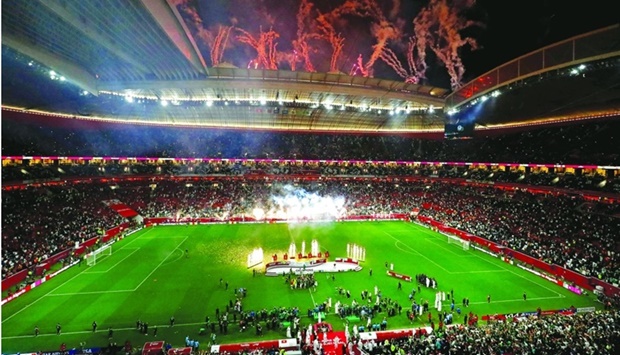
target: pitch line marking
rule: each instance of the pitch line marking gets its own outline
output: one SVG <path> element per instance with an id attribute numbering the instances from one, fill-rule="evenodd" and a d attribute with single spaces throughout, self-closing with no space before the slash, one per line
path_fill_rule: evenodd
<path id="1" fill-rule="evenodd" d="M 498 266 L 501 269 L 511 273 L 532 283 L 545 289 L 559 296 L 559 298 L 564 298 L 567 297 L 563 295 L 558 292 L 538 283 L 523 276 L 518 274 L 512 270 L 506 268 L 502 266 Z M 472 253 L 470 254 L 494 266 L 497 266 L 484 258 L 476 253 Z M 424 232 L 430 234 L 430 232 L 425 228 L 424 227 Z M 414 227 L 412 226 L 410 225 L 410 227 Z"/>
<path id="2" fill-rule="evenodd" d="M 522 299 L 501 300 L 497 300 L 497 301 L 494 300 L 489 303 L 487 301 L 471 302 L 469 303 L 474 305 L 479 304 L 487 304 L 500 303 L 517 302 L 528 303 L 526 302 L 533 301 L 542 300 L 559 299 L 563 298 L 566 296 L 558 295 L 560 296 L 539 297 L 529 298 L 528 296 L 527 301 L 525 301 L 521 298 Z"/>
<path id="3" fill-rule="evenodd" d="M 410 247 L 399 241 L 395 241 L 394 244 L 395 248 L 396 248 L 406 253 L 409 253 L 415 255 L 421 255 L 420 253 Z M 400 244 L 404 244 L 402 245 L 410 250 L 405 250 L 405 249 L 398 246 Z"/>
<path id="4" fill-rule="evenodd" d="M 163 239 L 169 239 L 182 238 L 186 238 L 190 236 L 188 235 L 168 235 L 164 236 L 159 236 L 144 238 L 147 239 L 158 239 L 156 240 Z"/>
<path id="5" fill-rule="evenodd" d="M 419 255 L 420 256 L 426 259 L 433 264 L 443 270 L 447 273 L 451 273 L 439 264 L 435 262 L 429 258 L 424 255 L 420 253 L 418 253 Z M 381 232 L 382 232 L 398 242 L 406 246 L 412 250 L 415 250 L 406 244 L 404 243 L 400 240 L 389 233 L 382 230 Z"/>
<path id="6" fill-rule="evenodd" d="M 47 297 L 70 296 L 89 295 L 116 293 L 133 292 L 136 290 L 107 290 L 103 291 L 90 291 L 86 292 L 68 293 L 48 294 Z"/>
<path id="7" fill-rule="evenodd" d="M 153 230 L 154 229 L 147 229 L 145 230 L 143 229 L 138 232 L 135 232 L 139 234 L 125 245 L 120 247 L 119 249 L 123 249 L 137 240 L 141 238 L 142 238 Z M 129 238 L 131 236 L 130 234 Z M 127 238 L 126 236 L 125 238 Z"/>
<path id="8" fill-rule="evenodd" d="M 497 269 L 493 270 L 489 270 L 473 271 L 469 271 L 453 272 L 449 272 L 452 274 L 471 274 L 486 273 L 509 272 L 508 270 L 504 269 Z"/>
<path id="9" fill-rule="evenodd" d="M 38 298 L 29 304 L 20 309 L 16 312 L 13 314 L 2 320 L 2 323 L 4 323 L 31 306 L 47 296 L 52 294 L 55 291 L 71 281 L 86 271 L 88 269 L 84 269 L 84 270 L 75 275 L 71 278 L 56 287 L 44 295 Z M 138 238 L 142 236 L 147 233 L 149 232 L 147 230 L 147 232 L 141 235 L 139 235 L 131 241 L 121 248 L 121 249 L 125 247 L 136 240 Z"/>
<path id="10" fill-rule="evenodd" d="M 49 333 L 40 333 L 37 337 L 47 337 L 51 336 L 56 337 L 60 339 L 65 335 L 93 334 L 92 330 L 88 330 L 68 332 L 63 331 L 61 335 L 57 335 L 55 330 Z M 190 323 L 175 323 L 174 328 L 189 327 L 193 327 L 201 325 L 204 326 L 206 322 L 194 322 Z M 2 340 L 22 339 L 27 338 L 37 338 L 32 334 L 27 335 L 2 336 Z M 116 328 L 112 327 L 114 331 L 114 337 L 116 340 L 117 332 L 137 331 L 136 327 Z M 149 329 L 152 329 L 152 327 L 156 326 L 161 329 L 168 328 L 169 324 L 158 324 L 150 325 L 149 323 Z M 101 330 L 97 330 L 97 334 L 107 334 L 106 328 Z M 311 318 L 304 314 L 299 316 L 301 318 Z M 148 336 L 152 338 L 152 332 L 149 332 Z M 104 324 L 101 324 L 102 327 L 108 327 Z M 382 314 L 384 312 L 379 312 Z"/>
<path id="11" fill-rule="evenodd" d="M 170 261 L 166 261 L 163 265 L 167 265 L 171 263 L 175 262 L 179 260 L 183 257 L 183 250 L 178 248 L 176 248 L 175 251 L 177 250 L 180 251 L 180 255 L 175 259 Z"/>
<path id="12" fill-rule="evenodd" d="M 83 273 L 85 274 L 95 274 L 106 273 L 110 271 L 119 264 L 132 255 L 137 251 L 141 249 L 139 248 L 133 248 L 133 251 L 128 255 L 119 261 L 115 264 L 110 267 L 106 270 L 100 271 L 87 271 Z M 130 250 L 132 249 L 127 249 Z"/>
<path id="13" fill-rule="evenodd" d="M 464 253 L 456 253 L 456 252 L 437 243 L 436 240 L 433 240 L 430 238 L 425 239 L 430 243 L 452 254 L 458 257 L 466 256 L 462 254 Z M 436 239 L 435 237 L 434 239 Z M 448 245 L 450 245 L 449 243 Z"/>
<path id="14" fill-rule="evenodd" d="M 2 320 L 2 323 L 4 323 L 20 313 L 31 306 L 39 301 L 49 295 L 53 292 L 66 284 L 82 274 L 83 271 L 75 275 L 68 280 L 59 285 L 55 288 L 46 294 L 38 298 L 29 304 L 20 309 L 16 312 L 8 317 Z"/>
<path id="15" fill-rule="evenodd" d="M 3 319 L 1 323 L 3 324 L 7 321 L 11 319 L 33 305 L 49 295 L 50 295 L 55 291 L 71 281 L 84 273 L 87 269 L 85 268 L 84 270 L 78 273 L 58 286 L 47 293 L 21 308 L 13 314 Z M 139 235 L 128 243 L 120 248 L 121 249 L 125 248 L 125 247 L 144 235 L 151 230 L 147 230 L 144 234 Z"/>
<path id="16" fill-rule="evenodd" d="M 175 248 L 154 268 L 143 280 L 133 291 L 135 291 L 142 286 L 147 279 L 149 279 L 152 274 L 169 258 L 172 254 L 176 252 L 176 251 L 189 237 L 190 236 L 186 236 L 177 246 L 176 248 Z"/>
<path id="17" fill-rule="evenodd" d="M 314 306 L 316 306 L 316 303 L 314 297 L 313 297 L 311 288 L 309 288 L 309 292 Z"/>
<path id="18" fill-rule="evenodd" d="M 546 289 L 551 292 L 558 295 L 561 298 L 565 298 L 565 296 L 545 286 L 531 280 L 523 276 L 518 274 L 512 270 L 510 270 L 502 266 L 499 267 L 513 274 L 530 282 L 536 285 Z M 484 261 L 488 263 L 490 263 L 489 261 L 485 259 L 478 255 L 475 255 L 479 258 Z"/>

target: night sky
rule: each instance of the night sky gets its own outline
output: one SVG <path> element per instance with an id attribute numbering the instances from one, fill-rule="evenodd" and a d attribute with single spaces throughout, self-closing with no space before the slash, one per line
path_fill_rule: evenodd
<path id="1" fill-rule="evenodd" d="M 344 39 L 344 45 L 337 66 L 338 71 L 350 74 L 360 53 L 367 63 L 377 42 L 377 37 L 370 29 L 373 23 L 379 23 L 381 18 L 400 31 L 397 37 L 388 39 L 386 46 L 396 54 L 403 67 L 407 68 L 406 54 L 408 37 L 421 37 L 414 31 L 413 20 L 431 3 L 454 12 L 454 16 L 460 20 L 458 31 L 459 39 L 470 39 L 476 42 L 476 49 L 469 42 L 458 46 L 457 54 L 465 71 L 459 81 L 464 83 L 489 70 L 519 56 L 547 45 L 582 33 L 619 23 L 620 17 L 616 9 L 618 2 L 613 0 L 576 1 L 572 0 L 527 0 L 515 1 L 493 0 L 428 0 L 424 1 L 408 0 L 351 0 L 347 3 L 374 3 L 380 11 L 380 15 L 370 14 L 363 9 L 356 14 L 339 12 L 332 20 L 335 29 Z M 233 25 L 254 35 L 258 34 L 261 27 L 265 32 L 272 28 L 279 36 L 275 41 L 280 54 L 293 50 L 292 42 L 297 36 L 298 24 L 296 17 L 301 0 L 174 0 L 197 40 L 198 46 L 210 66 L 210 46 L 208 36 L 214 34 L 220 25 L 229 26 Z M 228 44 L 222 56 L 222 62 L 227 62 L 239 67 L 246 67 L 258 52 L 249 45 L 237 41 L 236 36 L 240 33 L 233 29 L 228 38 Z M 427 48 L 425 75 L 420 79 L 420 83 L 445 87 L 451 87 L 450 77 L 444 64 Z M 348 1 L 342 0 L 307 0 L 313 7 L 304 20 L 306 33 L 316 32 L 315 19 L 319 13 L 326 14 L 337 12 Z M 317 71 L 329 71 L 331 49 L 325 40 L 310 40 L 311 51 L 310 56 Z M 406 80 L 380 59 L 373 63 L 371 75 L 396 80 Z M 290 70 L 290 65 L 284 61 L 278 60 L 278 69 Z M 436 27 L 429 23 L 428 31 L 437 39 Z M 433 22 L 437 17 L 430 16 L 428 21 Z M 296 70 L 304 70 L 299 63 Z"/>

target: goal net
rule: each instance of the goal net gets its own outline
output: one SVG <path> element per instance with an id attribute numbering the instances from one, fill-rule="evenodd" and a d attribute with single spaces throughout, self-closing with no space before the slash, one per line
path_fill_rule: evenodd
<path id="1" fill-rule="evenodd" d="M 469 250 L 470 244 L 470 242 L 468 241 L 455 236 L 444 234 L 447 236 L 448 240 L 448 244 L 459 244 L 461 245 L 463 250 Z"/>
<path id="2" fill-rule="evenodd" d="M 87 254 L 86 259 L 87 264 L 88 266 L 92 266 L 96 264 L 98 259 L 99 260 L 104 257 L 107 256 L 111 255 L 112 251 L 112 244 L 108 244 L 103 246 L 98 249 Z"/>

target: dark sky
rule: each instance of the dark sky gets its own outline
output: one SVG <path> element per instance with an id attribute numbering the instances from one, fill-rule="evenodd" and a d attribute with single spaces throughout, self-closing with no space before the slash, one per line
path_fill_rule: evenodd
<path id="1" fill-rule="evenodd" d="M 443 0 L 451 8 L 460 8 L 464 10 L 459 16 L 475 23 L 460 32 L 462 37 L 471 37 L 478 43 L 479 49 L 473 51 L 469 45 L 462 46 L 458 53 L 465 67 L 464 83 L 505 62 L 531 51 L 572 36 L 620 22 L 619 12 L 616 8 L 620 5 L 619 0 L 596 0 L 586 1 L 564 0 L 526 0 L 516 1 L 494 0 Z M 206 28 L 214 28 L 216 24 L 235 25 L 256 34 L 260 26 L 267 30 L 271 25 L 280 35 L 277 47 L 279 51 L 289 50 L 297 32 L 296 14 L 300 0 L 178 0 L 197 12 Z M 372 51 L 371 46 L 376 43 L 369 30 L 370 19 L 348 16 L 336 25 L 345 38 L 345 44 L 339 69 L 347 74 L 355 60 L 360 53 L 368 57 Z M 413 33 L 412 22 L 421 9 L 428 5 L 429 1 L 405 0 L 375 0 L 391 22 L 399 23 L 405 35 L 401 43 L 393 43 L 389 46 L 400 55 L 404 52 L 405 38 Z M 445 68 L 430 53 L 428 61 L 427 84 L 449 87 L 449 78 Z M 236 44 L 225 51 L 224 60 L 243 67 L 255 52 L 248 45 Z M 312 0 L 314 8 L 326 13 L 343 4 L 346 0 Z M 375 65 L 375 76 L 399 80 L 394 71 L 379 60 Z M 329 62 L 329 48 L 320 48 L 313 54 L 318 70 L 325 70 L 324 62 Z M 205 58 L 209 58 L 208 47 L 198 41 Z M 401 62 L 406 65 L 405 57 L 401 56 Z M 464 6 L 469 1 L 473 6 Z"/>
<path id="2" fill-rule="evenodd" d="M 481 74 L 503 63 L 529 52 L 567 38 L 611 25 L 620 23 L 620 1 L 614 0 L 599 0 L 585 1 L 563 0 L 527 0 L 515 1 L 493 0 L 477 0 L 475 16 L 480 18 L 482 22 L 486 23 L 486 29 L 477 31 L 475 35 L 482 48 L 467 54 L 464 58 L 466 66 L 472 73 Z"/>

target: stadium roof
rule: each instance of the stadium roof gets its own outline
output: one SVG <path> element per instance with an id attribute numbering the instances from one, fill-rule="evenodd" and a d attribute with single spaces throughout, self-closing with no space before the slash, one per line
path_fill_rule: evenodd
<path id="1" fill-rule="evenodd" d="M 508 82 L 504 81 L 477 89 L 470 83 L 463 90 L 453 94 L 448 102 L 449 89 L 383 79 L 332 73 L 237 68 L 231 65 L 207 66 L 185 22 L 172 2 L 165 0 L 111 0 L 103 1 L 30 0 L 2 0 L 3 83 L 3 106 L 35 112 L 54 112 L 76 118 L 150 124 L 280 130 L 338 131 L 404 133 L 442 130 L 445 122 L 444 107 L 454 106 L 454 97 L 459 98 L 457 105 L 462 107 L 467 102 Z M 512 105 L 509 111 L 497 110 L 482 123 L 516 121 L 552 115 L 554 108 L 564 105 L 559 97 L 553 99 L 552 107 L 544 111 L 521 110 L 523 114 L 515 114 Z M 57 79 L 79 87 L 80 95 L 50 95 L 44 98 L 42 94 L 61 90 Z M 24 73 L 34 62 L 51 80 L 41 80 L 32 73 Z M 5 62 L 21 62 L 21 71 L 5 71 Z M 539 93 L 531 97 L 519 90 L 519 101 L 535 100 L 541 101 Z M 609 77 L 606 73 L 607 81 L 590 89 L 599 90 L 609 88 Z M 567 87 L 556 81 L 554 86 L 544 88 L 543 92 Z M 517 85 L 527 74 L 520 74 L 509 83 Z M 607 102 L 616 101 L 619 96 L 616 88 Z M 540 68 L 538 74 L 555 68 Z M 617 45 L 610 50 L 618 57 Z"/>

